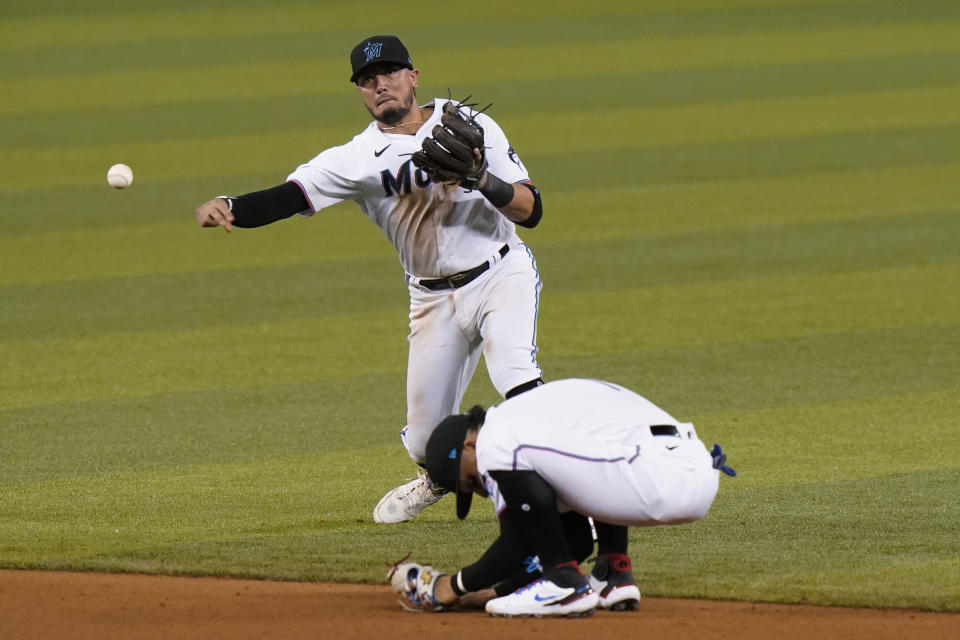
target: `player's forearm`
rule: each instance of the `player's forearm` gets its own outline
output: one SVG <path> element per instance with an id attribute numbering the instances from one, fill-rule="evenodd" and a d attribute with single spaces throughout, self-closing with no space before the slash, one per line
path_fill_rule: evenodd
<path id="1" fill-rule="evenodd" d="M 478 189 L 503 215 L 513 222 L 529 228 L 535 227 L 539 222 L 542 215 L 542 205 L 539 191 L 531 183 L 512 184 L 506 183 L 488 171 L 482 180 Z"/>
<path id="2" fill-rule="evenodd" d="M 493 589 L 483 589 L 476 591 L 463 591 L 459 585 L 455 587 L 459 574 L 453 575 L 443 575 L 438 577 L 433 594 L 433 598 L 436 602 L 448 606 L 458 603 L 463 607 L 470 608 L 482 608 L 488 600 L 498 596 L 497 592 Z"/>
<path id="3" fill-rule="evenodd" d="M 473 592 L 490 587 L 524 569 L 527 558 L 530 554 L 521 532 L 510 522 L 505 523 L 501 519 L 501 532 L 499 536 L 476 562 L 462 569 L 455 577 L 459 579 L 464 591 Z"/>
<path id="4" fill-rule="evenodd" d="M 535 198 L 532 192 L 525 185 L 514 184 L 509 185 L 514 195 L 507 205 L 499 208 L 502 214 L 513 222 L 524 225 L 529 221 L 534 211 L 535 203 Z"/>
<path id="5" fill-rule="evenodd" d="M 454 590 L 450 581 L 455 577 L 448 575 L 442 575 L 437 580 L 434 590 L 433 596 L 439 603 L 447 605 L 453 604 L 458 598 L 458 594 Z"/>
<path id="6" fill-rule="evenodd" d="M 298 185 L 293 182 L 289 182 L 267 189 L 235 197 L 223 197 L 228 202 L 233 219 L 233 225 L 242 228 L 252 228 L 266 225 L 292 216 L 297 213 L 308 210 L 310 206 Z"/>

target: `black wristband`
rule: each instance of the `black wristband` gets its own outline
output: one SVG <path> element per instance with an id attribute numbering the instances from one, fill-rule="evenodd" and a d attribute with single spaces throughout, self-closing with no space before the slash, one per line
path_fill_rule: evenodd
<path id="1" fill-rule="evenodd" d="M 513 199 L 515 194 L 513 186 L 505 182 L 488 171 L 486 181 L 483 187 L 478 189 L 482 195 L 484 195 L 489 202 L 499 209 L 510 203 Z"/>

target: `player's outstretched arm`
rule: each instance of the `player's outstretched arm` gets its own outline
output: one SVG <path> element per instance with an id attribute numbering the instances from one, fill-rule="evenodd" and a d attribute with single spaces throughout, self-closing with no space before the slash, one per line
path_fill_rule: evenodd
<path id="1" fill-rule="evenodd" d="M 312 208 L 297 183 L 288 182 L 278 186 L 240 196 L 220 196 L 201 205 L 195 212 L 195 216 L 202 227 L 222 226 L 228 233 L 233 227 L 252 228 L 266 225 Z"/>

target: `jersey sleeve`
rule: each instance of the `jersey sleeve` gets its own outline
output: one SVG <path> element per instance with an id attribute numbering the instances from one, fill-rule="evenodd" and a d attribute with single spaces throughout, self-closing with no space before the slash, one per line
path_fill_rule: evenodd
<path id="1" fill-rule="evenodd" d="M 298 184 L 311 207 L 311 211 L 305 212 L 308 216 L 325 208 L 345 200 L 357 200 L 360 189 L 357 181 L 344 172 L 344 168 L 353 166 L 349 152 L 345 147 L 334 147 L 324 151 L 310 161 L 299 166 L 288 176 L 287 181 Z"/>
<path id="2" fill-rule="evenodd" d="M 478 469 L 481 473 L 492 471 L 513 471 L 517 470 L 514 466 L 514 455 L 518 445 L 517 435 L 512 421 L 501 419 L 503 412 L 500 407 L 490 407 L 487 412 L 483 427 L 478 431 L 476 449 Z"/>
<path id="3" fill-rule="evenodd" d="M 496 176 L 507 183 L 514 183 L 530 181 L 528 172 L 513 149 L 499 125 L 491 117 L 482 114 L 477 118 L 484 129 L 485 142 L 487 147 L 486 156 L 490 171 Z"/>

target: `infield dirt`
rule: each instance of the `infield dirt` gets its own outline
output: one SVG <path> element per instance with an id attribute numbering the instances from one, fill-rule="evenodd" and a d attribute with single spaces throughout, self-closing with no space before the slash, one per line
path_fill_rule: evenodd
<path id="1" fill-rule="evenodd" d="M 494 619 L 481 612 L 458 612 L 443 614 L 411 614 L 399 609 L 388 586 L 282 582 L 234 579 L 0 570 L 0 617 L 5 637 L 13 640 L 44 639 L 219 639 L 242 640 L 252 638 L 455 638 L 459 640 L 558 637 L 566 639 L 616 637 L 668 638 L 672 640 L 735 638 L 741 640 L 834 638 L 883 640 L 908 638 L 919 640 L 951 637 L 960 626 L 960 614 L 896 610 L 883 610 L 651 598 L 643 598 L 639 612 L 623 613 L 600 612 L 585 619 Z"/>

